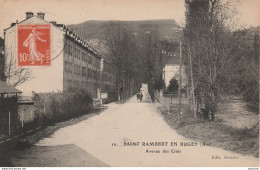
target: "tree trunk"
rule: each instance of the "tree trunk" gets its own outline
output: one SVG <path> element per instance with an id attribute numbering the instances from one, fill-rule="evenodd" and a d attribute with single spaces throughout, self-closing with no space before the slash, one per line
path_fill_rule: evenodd
<path id="1" fill-rule="evenodd" d="M 194 117 L 196 117 L 196 108 L 195 99 L 194 88 L 193 75 L 192 62 L 191 55 L 191 51 L 189 43 L 188 42 L 188 46 L 189 52 L 188 53 L 190 65 L 190 71 L 191 81 L 192 93 L 193 107 Z"/>

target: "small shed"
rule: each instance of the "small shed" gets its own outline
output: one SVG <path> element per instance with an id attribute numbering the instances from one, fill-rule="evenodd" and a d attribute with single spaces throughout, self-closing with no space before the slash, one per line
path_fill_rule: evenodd
<path id="1" fill-rule="evenodd" d="M 18 106 L 18 97 L 22 92 L 14 87 L 2 81 L 0 81 L 0 132 L 9 135 L 17 129 L 19 129 L 19 125 Z"/>
<path id="2" fill-rule="evenodd" d="M 21 91 L 10 85 L 9 85 L 6 83 L 0 80 L 0 94 L 1 96 L 5 94 L 14 95 L 18 95 L 16 94 L 23 93 Z"/>

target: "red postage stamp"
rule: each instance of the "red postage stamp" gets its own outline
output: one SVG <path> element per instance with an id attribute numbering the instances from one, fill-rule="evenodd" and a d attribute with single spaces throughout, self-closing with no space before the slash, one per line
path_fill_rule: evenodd
<path id="1" fill-rule="evenodd" d="M 51 62 L 50 45 L 50 25 L 18 25 L 18 66 L 50 66 Z"/>

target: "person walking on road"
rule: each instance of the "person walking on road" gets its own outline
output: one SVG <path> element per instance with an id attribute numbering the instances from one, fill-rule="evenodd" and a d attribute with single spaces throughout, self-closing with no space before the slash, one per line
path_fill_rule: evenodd
<path id="1" fill-rule="evenodd" d="M 143 101 L 142 100 L 143 94 L 140 92 L 138 93 L 137 94 L 137 100 Z"/>

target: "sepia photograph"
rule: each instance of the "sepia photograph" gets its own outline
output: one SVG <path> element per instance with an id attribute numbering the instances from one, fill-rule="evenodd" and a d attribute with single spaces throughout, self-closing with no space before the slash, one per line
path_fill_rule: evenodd
<path id="1" fill-rule="evenodd" d="M 259 70 L 260 36 L 260 0 L 18 0 L 0 0 L 0 167 L 4 170 L 15 170 L 9 168 L 52 167 L 191 167 L 243 167 L 254 170 L 259 169 Z"/>

